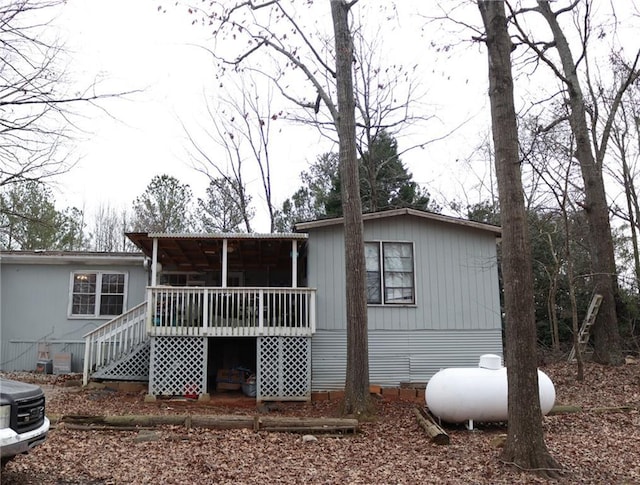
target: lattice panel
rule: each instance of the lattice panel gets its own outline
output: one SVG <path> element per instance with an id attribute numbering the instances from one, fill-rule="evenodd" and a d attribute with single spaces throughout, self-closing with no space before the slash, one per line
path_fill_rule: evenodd
<path id="1" fill-rule="evenodd" d="M 308 400 L 310 396 L 311 368 L 311 339 L 304 337 L 263 337 L 258 339 L 258 383 L 257 396 L 258 400 Z"/>
<path id="2" fill-rule="evenodd" d="M 206 393 L 206 375 L 207 345 L 206 338 L 198 337 L 152 337 L 150 375 L 149 384 L 150 394 L 171 396 L 182 395 L 201 395 Z"/>
<path id="3" fill-rule="evenodd" d="M 105 379 L 130 380 L 138 380 L 145 381 L 149 379 L 150 347 L 150 342 L 147 340 L 134 349 L 128 355 L 124 356 L 119 360 L 93 373 L 91 377 Z"/>
<path id="4" fill-rule="evenodd" d="M 258 399 L 264 396 L 278 396 L 280 387 L 280 337 L 264 337 L 258 339 L 259 350 L 258 355 L 258 372 L 259 376 L 258 381 L 257 395 Z"/>

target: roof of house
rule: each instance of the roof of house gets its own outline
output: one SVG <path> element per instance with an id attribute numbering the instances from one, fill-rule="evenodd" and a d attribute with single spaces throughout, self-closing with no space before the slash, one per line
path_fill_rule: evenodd
<path id="1" fill-rule="evenodd" d="M 61 251 L 33 250 L 31 251 L 0 251 L 0 262 L 5 263 L 34 264 L 82 264 L 101 265 L 106 264 L 110 265 L 121 264 L 141 264 L 144 259 L 144 254 L 136 252 L 102 252 L 80 251 Z"/>
<path id="2" fill-rule="evenodd" d="M 151 239 L 155 238 L 160 239 L 172 239 L 225 240 L 259 239 L 296 240 L 303 240 L 307 239 L 307 235 L 298 233 L 171 233 L 149 232 L 131 232 L 125 234 L 132 240 L 146 237 Z"/>
<path id="3" fill-rule="evenodd" d="M 435 213 L 408 208 L 401 208 L 392 210 L 362 214 L 363 222 L 401 216 L 412 216 L 441 223 L 452 224 L 461 226 L 490 232 L 494 234 L 498 237 L 501 236 L 502 230 L 499 226 L 462 219 Z M 306 231 L 317 228 L 343 224 L 345 218 L 341 217 L 340 218 L 322 219 L 313 221 L 297 223 L 294 228 L 299 231 Z"/>

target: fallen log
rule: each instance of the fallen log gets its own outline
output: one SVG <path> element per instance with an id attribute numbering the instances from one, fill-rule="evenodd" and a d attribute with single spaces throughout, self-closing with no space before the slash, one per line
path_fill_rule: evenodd
<path id="1" fill-rule="evenodd" d="M 578 413 L 584 411 L 580 406 L 564 405 L 554 405 L 547 415 L 552 415 L 572 413 Z"/>
<path id="2" fill-rule="evenodd" d="M 554 415 L 572 413 L 588 412 L 605 414 L 610 413 L 623 413 L 640 411 L 640 406 L 627 405 L 623 406 L 603 407 L 596 407 L 584 409 L 580 406 L 566 405 L 555 405 L 547 415 Z"/>
<path id="3" fill-rule="evenodd" d="M 62 423 L 79 425 L 121 427 L 130 427 L 134 426 L 143 427 L 149 427 L 163 425 L 173 425 L 186 426 L 186 416 L 182 415 L 121 415 L 109 416 L 73 415 L 66 415 L 59 420 Z"/>
<path id="4" fill-rule="evenodd" d="M 448 445 L 450 442 L 450 438 L 447 434 L 430 416 L 427 412 L 420 408 L 414 408 L 414 412 L 416 416 L 418 423 L 424 430 L 431 439 L 432 442 L 438 445 Z"/>
<path id="5" fill-rule="evenodd" d="M 190 417 L 190 426 L 188 423 L 187 427 L 205 428 L 212 429 L 253 429 L 254 419 L 252 416 L 235 415 L 194 415 Z"/>
<path id="6" fill-rule="evenodd" d="M 59 426 L 61 426 L 68 430 L 85 431 L 136 431 L 151 430 L 155 427 L 125 426 L 117 426 L 97 425 L 75 424 L 68 423 L 63 423 Z"/>
<path id="7" fill-rule="evenodd" d="M 325 418 L 269 417 L 255 416 L 231 415 L 131 415 L 109 416 L 67 415 L 61 417 L 57 422 L 69 429 L 98 430 L 121 430 L 150 429 L 156 426 L 168 425 L 214 429 L 252 429 L 256 431 L 285 432 L 293 432 L 307 434 L 319 433 L 358 432 L 358 423 L 357 419 Z"/>
<path id="8" fill-rule="evenodd" d="M 358 420 L 346 418 L 321 418 L 273 417 L 258 417 L 257 424 L 254 429 L 269 431 L 292 432 L 309 434 L 309 433 L 340 432 L 349 432 L 356 433 L 358 429 Z"/>
<path id="9" fill-rule="evenodd" d="M 588 411 L 596 413 L 605 413 L 632 412 L 639 411 L 640 407 L 636 406 L 621 406 L 617 407 L 600 407 L 592 408 Z"/>

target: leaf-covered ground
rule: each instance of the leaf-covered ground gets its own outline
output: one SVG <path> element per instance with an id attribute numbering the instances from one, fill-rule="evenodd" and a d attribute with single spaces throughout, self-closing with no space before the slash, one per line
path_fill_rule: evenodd
<path id="1" fill-rule="evenodd" d="M 447 426 L 452 444 L 443 447 L 432 444 L 417 423 L 413 411 L 415 403 L 379 400 L 377 419 L 361 424 L 361 432 L 355 435 L 317 435 L 317 441 L 305 441 L 301 435 L 240 430 L 220 431 L 169 426 L 135 431 L 90 431 L 70 429 L 63 424 L 55 426 L 45 444 L 7 464 L 2 473 L 2 484 L 192 484 L 293 483 L 326 484 L 416 484 L 420 483 L 481 484 L 547 483 L 543 479 L 502 464 L 496 438 L 506 433 L 506 427 L 497 424 L 481 426 L 471 433 L 461 426 Z M 543 368 L 555 384 L 558 404 L 582 406 L 583 412 L 544 417 L 544 425 L 547 447 L 564 470 L 559 484 L 640 484 L 640 365 L 632 363 L 615 369 L 587 363 L 585 382 L 575 380 L 575 366 L 560 362 Z M 335 404 L 325 402 L 281 404 L 270 409 L 257 407 L 249 400 L 203 403 L 160 400 L 154 403 L 145 403 L 143 393 L 127 395 L 106 390 L 66 387 L 62 381 L 52 382 L 50 377 L 40 377 L 48 396 L 48 415 L 91 414 L 252 414 L 263 413 L 305 416 L 336 416 Z"/>

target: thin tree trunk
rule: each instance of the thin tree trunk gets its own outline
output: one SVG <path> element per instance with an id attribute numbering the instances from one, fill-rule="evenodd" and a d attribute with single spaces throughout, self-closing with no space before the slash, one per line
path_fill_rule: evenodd
<path id="1" fill-rule="evenodd" d="M 558 476 L 558 465 L 548 452 L 543 436 L 541 411 L 538 390 L 535 316 L 531 250 L 525 209 L 519 157 L 519 150 L 510 57 L 512 45 L 507 29 L 507 22 L 503 1 L 478 0 L 478 4 L 486 31 L 489 67 L 489 89 L 499 197 L 503 230 L 502 251 L 502 268 L 504 283 L 504 294 L 506 341 L 505 358 L 508 382 L 508 435 L 502 454 L 502 460 L 521 469 L 537 472 L 549 476 Z"/>
<path id="2" fill-rule="evenodd" d="M 572 320 L 572 339 L 577 365 L 577 373 L 576 378 L 579 382 L 584 380 L 584 358 L 579 343 L 579 334 L 580 330 L 579 325 L 577 309 L 577 301 L 575 289 L 575 283 L 573 265 L 571 258 L 570 243 L 567 239 L 567 254 L 568 258 L 567 265 L 567 275 L 571 308 Z"/>
<path id="3" fill-rule="evenodd" d="M 335 38 L 337 98 L 339 113 L 337 123 L 339 142 L 339 154 L 344 225 L 346 284 L 347 353 L 344 413 L 358 415 L 369 413 L 370 406 L 369 383 L 368 341 L 365 267 L 362 214 L 362 209 L 360 196 L 355 123 L 355 106 L 352 73 L 353 47 L 348 21 L 349 8 L 354 2 L 347 3 L 343 0 L 331 0 L 331 7 Z"/>
<path id="4" fill-rule="evenodd" d="M 640 293 L 640 254 L 638 245 L 637 224 L 639 213 L 636 191 L 635 190 L 633 178 L 626 160 L 626 153 L 621 152 L 623 168 L 623 173 L 625 194 L 628 210 L 633 253 L 635 276 L 637 289 Z"/>
<path id="5" fill-rule="evenodd" d="M 558 256 L 555 250 L 551 234 L 547 234 L 549 245 L 549 250 L 552 255 L 554 264 L 553 269 L 553 273 L 549 275 L 549 280 L 550 286 L 547 301 L 548 314 L 550 319 L 551 325 L 552 348 L 556 353 L 560 350 L 559 327 L 556 305 L 559 273 L 560 273 L 560 264 Z"/>
<path id="6" fill-rule="evenodd" d="M 590 247 L 594 285 L 594 292 L 603 295 L 603 301 L 594 326 L 594 360 L 600 363 L 618 365 L 623 362 L 616 310 L 617 282 L 613 241 L 609 218 L 609 212 L 602 174 L 602 168 L 597 162 L 592 150 L 592 146 L 587 123 L 585 103 L 574 60 L 567 40 L 557 21 L 556 14 L 551 11 L 548 1 L 538 0 L 539 10 L 547 22 L 552 32 L 557 50 L 562 64 L 569 101 L 570 113 L 569 121 L 575 138 L 576 146 L 575 156 L 580 164 L 584 187 L 585 199 L 584 204 L 591 241 Z"/>

